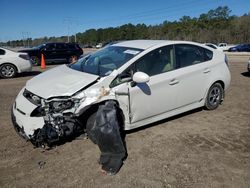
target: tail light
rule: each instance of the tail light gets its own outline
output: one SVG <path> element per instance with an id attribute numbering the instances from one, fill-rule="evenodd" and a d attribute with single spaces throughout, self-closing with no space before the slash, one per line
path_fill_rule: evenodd
<path id="1" fill-rule="evenodd" d="M 30 58 L 28 54 L 20 54 L 19 57 L 26 60 L 30 60 Z"/>

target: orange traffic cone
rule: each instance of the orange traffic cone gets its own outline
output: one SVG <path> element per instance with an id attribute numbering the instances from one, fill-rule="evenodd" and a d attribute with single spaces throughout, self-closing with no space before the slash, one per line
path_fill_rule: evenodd
<path id="1" fill-rule="evenodd" d="M 46 66 L 44 56 L 45 55 L 41 54 L 41 69 L 46 69 Z"/>

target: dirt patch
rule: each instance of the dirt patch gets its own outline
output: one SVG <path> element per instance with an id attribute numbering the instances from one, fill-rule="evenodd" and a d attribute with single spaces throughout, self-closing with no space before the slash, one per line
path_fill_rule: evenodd
<path id="1" fill-rule="evenodd" d="M 0 79 L 0 124 L 1 128 L 0 135 L 0 187 L 115 187 L 212 187 L 250 187 L 250 104 L 250 78 L 246 72 L 246 62 L 234 59 L 229 65 L 232 76 L 232 81 L 223 104 L 216 111 L 195 110 L 154 124 L 144 129 L 131 132 L 126 135 L 126 140 L 128 152 L 128 157 L 120 172 L 115 177 L 105 176 L 100 172 L 97 161 L 99 157 L 99 148 L 89 140 L 77 139 L 47 151 L 40 149 L 34 149 L 32 145 L 17 136 L 12 126 L 10 118 L 10 110 L 16 96 L 27 80 L 40 72 L 39 68 L 35 68 L 36 74 L 26 74 L 22 77 L 6 80 Z"/>

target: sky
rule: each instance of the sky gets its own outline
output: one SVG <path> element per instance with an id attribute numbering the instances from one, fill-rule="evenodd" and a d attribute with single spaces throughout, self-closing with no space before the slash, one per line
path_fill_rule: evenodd
<path id="1" fill-rule="evenodd" d="M 5 42 L 9 40 L 15 40 L 29 37 L 33 38 L 59 36 L 73 35 L 78 32 L 84 32 L 85 30 L 94 28 L 96 29 L 100 28 L 115 27 L 128 23 L 136 24 L 140 23 L 144 23 L 148 25 L 152 25 L 159 24 L 166 20 L 170 21 L 179 20 L 182 16 L 199 17 L 200 14 L 205 13 L 220 6 L 228 6 L 232 11 L 230 14 L 240 16 L 246 13 L 250 12 L 250 0 L 90 0 L 86 1 L 82 0 L 0 0 L 0 42 Z"/>

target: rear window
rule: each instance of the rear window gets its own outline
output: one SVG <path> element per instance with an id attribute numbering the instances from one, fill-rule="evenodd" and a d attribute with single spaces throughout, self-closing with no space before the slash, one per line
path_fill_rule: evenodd
<path id="1" fill-rule="evenodd" d="M 75 50 L 78 49 L 76 44 L 68 44 L 68 48 L 71 50 Z"/>
<path id="2" fill-rule="evenodd" d="M 5 54 L 5 50 L 1 49 L 0 50 L 0 55 L 4 55 Z"/>
<path id="3" fill-rule="evenodd" d="M 66 44 L 61 43 L 57 43 L 56 45 L 56 49 L 59 50 L 66 50 L 67 48 Z"/>
<path id="4" fill-rule="evenodd" d="M 211 60 L 213 57 L 213 52 L 209 50 L 204 48 L 204 60 L 207 61 Z"/>
<path id="5" fill-rule="evenodd" d="M 175 48 L 176 60 L 177 64 L 177 68 L 179 68 L 188 66 L 204 62 L 211 60 L 213 56 L 213 52 L 207 49 L 203 48 L 199 46 L 187 44 L 177 44 Z"/>

